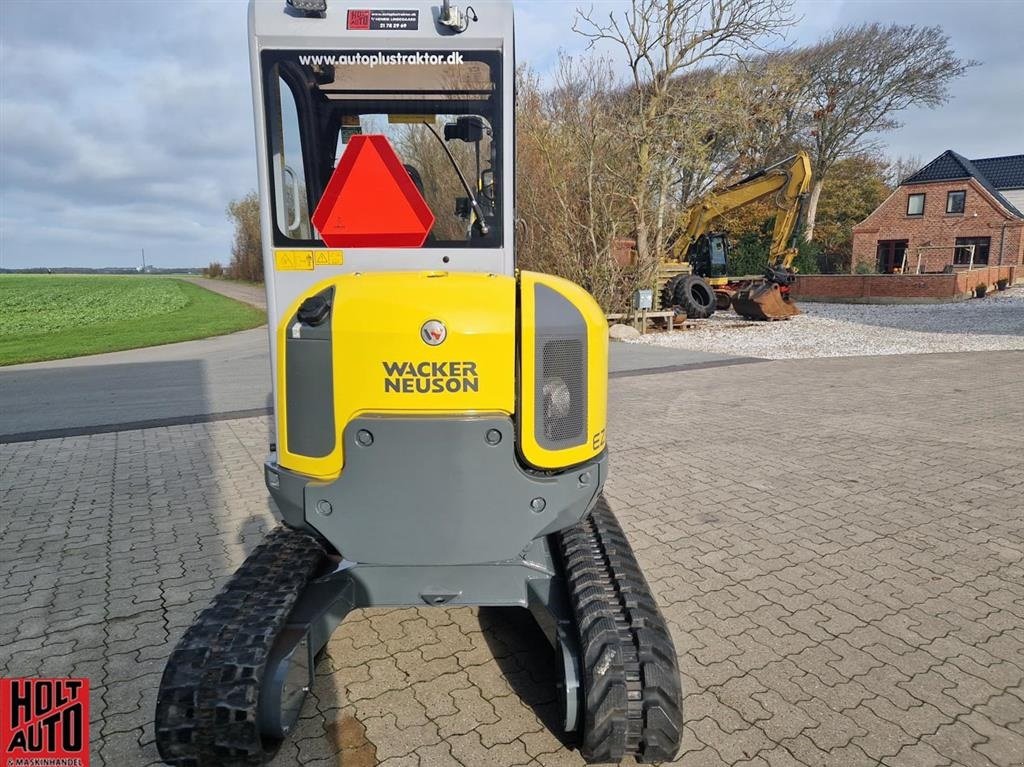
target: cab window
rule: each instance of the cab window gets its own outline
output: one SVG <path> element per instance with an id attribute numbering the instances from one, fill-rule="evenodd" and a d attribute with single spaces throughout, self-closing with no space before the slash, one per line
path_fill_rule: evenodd
<path id="1" fill-rule="evenodd" d="M 503 163 L 501 141 L 500 55 L 496 52 L 326 52 L 268 51 L 263 54 L 268 131 L 268 145 L 275 245 L 320 245 L 319 236 L 310 220 L 338 163 L 356 134 L 384 135 L 435 218 L 423 247 L 501 247 L 503 217 L 500 193 Z"/>

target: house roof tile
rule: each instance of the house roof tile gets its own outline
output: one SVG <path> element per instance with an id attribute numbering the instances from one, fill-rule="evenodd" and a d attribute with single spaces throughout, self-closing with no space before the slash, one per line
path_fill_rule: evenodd
<path id="1" fill-rule="evenodd" d="M 1019 189 L 1024 188 L 1024 154 L 1019 154 L 1002 157 L 996 157 L 971 160 L 974 165 L 989 181 L 994 187 L 1000 190 L 1009 189 Z"/>

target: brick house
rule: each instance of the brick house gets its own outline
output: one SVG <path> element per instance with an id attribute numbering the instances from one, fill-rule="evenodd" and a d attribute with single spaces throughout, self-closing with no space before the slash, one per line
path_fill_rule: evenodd
<path id="1" fill-rule="evenodd" d="M 883 274 L 906 272 L 935 273 L 965 268 L 972 264 L 971 244 L 974 266 L 1016 266 L 1017 276 L 1024 275 L 1024 154 L 969 160 L 951 150 L 947 150 L 904 181 L 875 211 L 853 228 L 853 271 L 864 271 L 864 266 Z"/>

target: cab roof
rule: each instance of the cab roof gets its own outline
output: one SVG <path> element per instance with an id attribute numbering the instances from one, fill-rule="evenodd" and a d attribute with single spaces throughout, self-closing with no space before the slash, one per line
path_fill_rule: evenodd
<path id="1" fill-rule="evenodd" d="M 513 3 L 509 0 L 470 0 L 478 20 L 470 22 L 466 31 L 458 33 L 437 23 L 441 8 L 441 3 L 412 0 L 373 0 L 359 3 L 336 0 L 327 0 L 327 9 L 323 18 L 305 16 L 286 5 L 285 0 L 249 0 L 249 32 L 256 37 L 260 48 L 274 47 L 324 49 L 340 48 L 347 49 L 370 48 L 397 49 L 410 47 L 460 49 L 511 49 L 513 30 Z M 359 28 L 358 17 L 350 16 L 349 12 L 417 11 L 415 29 L 373 29 Z M 465 2 L 456 4 L 464 11 Z M 380 18 L 387 20 L 387 13 L 381 13 Z"/>

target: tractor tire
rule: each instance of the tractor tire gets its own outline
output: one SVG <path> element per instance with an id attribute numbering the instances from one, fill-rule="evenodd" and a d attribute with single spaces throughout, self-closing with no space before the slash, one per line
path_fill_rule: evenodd
<path id="1" fill-rule="evenodd" d="M 681 684 L 674 645 L 669 630 L 618 522 L 602 496 L 592 513 L 577 525 L 559 533 L 557 537 L 579 639 L 582 689 L 581 755 L 589 762 L 618 762 L 629 756 L 640 762 L 658 762 L 674 760 L 679 748 L 683 729 Z"/>
<path id="2" fill-rule="evenodd" d="M 675 303 L 683 308 L 689 318 L 698 319 L 705 319 L 713 315 L 716 310 L 717 301 L 714 289 L 702 278 L 696 275 L 688 275 L 676 285 L 674 295 Z"/>
<path id="3" fill-rule="evenodd" d="M 689 275 L 681 274 L 670 278 L 663 286 L 660 293 L 660 308 L 663 312 L 672 310 L 679 305 L 675 297 L 677 286 L 683 282 Z"/>
<path id="4" fill-rule="evenodd" d="M 158 691 L 155 718 L 155 733 L 158 752 L 165 763 L 177 767 L 253 767 L 264 764 L 278 745 L 261 735 L 258 719 L 260 692 L 270 651 L 303 589 L 322 563 L 326 551 L 311 535 L 284 527 L 277 527 L 255 549 L 186 632 L 169 657 Z"/>

